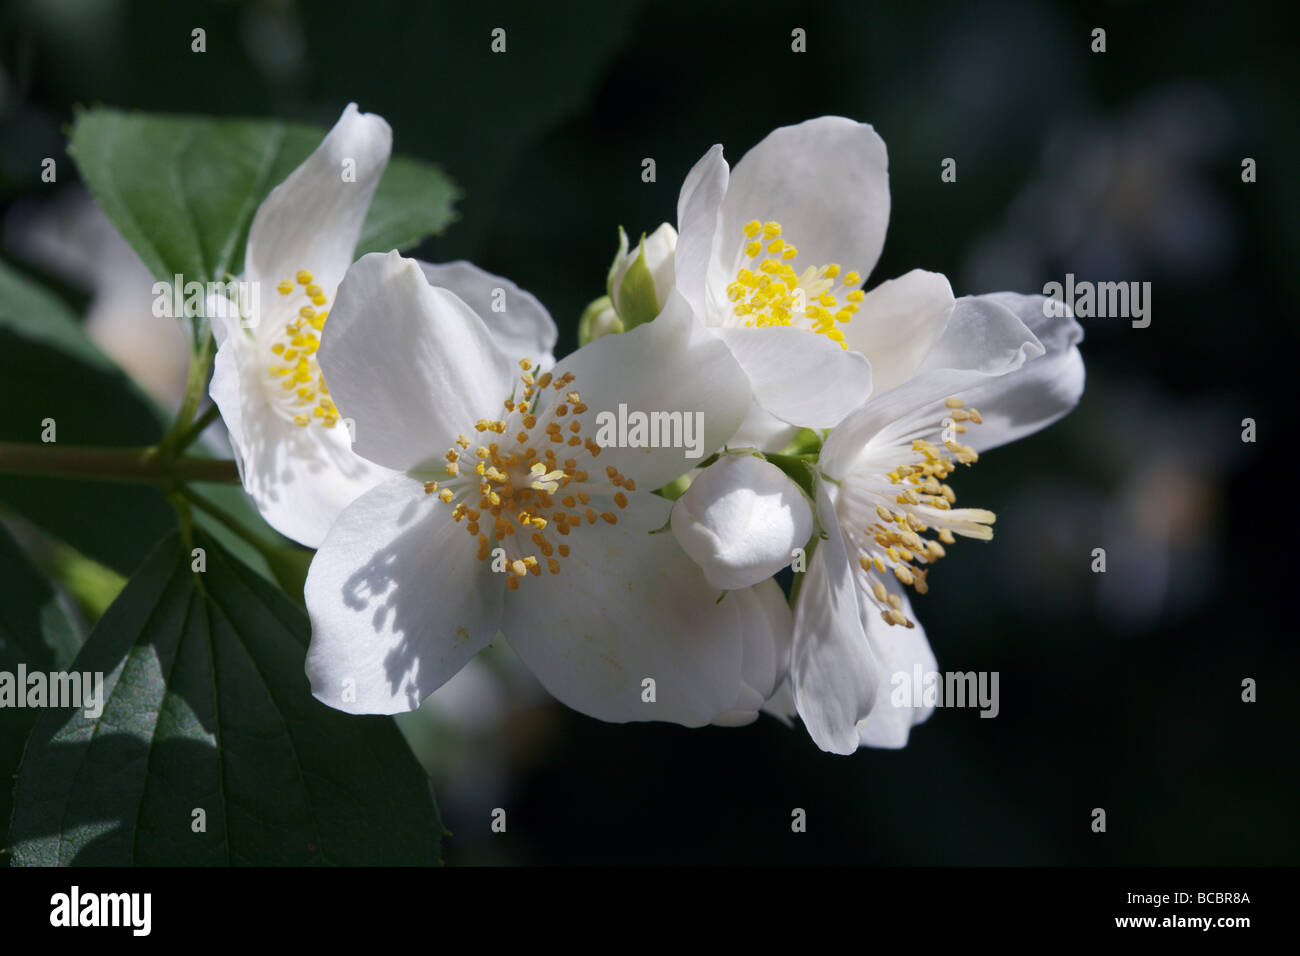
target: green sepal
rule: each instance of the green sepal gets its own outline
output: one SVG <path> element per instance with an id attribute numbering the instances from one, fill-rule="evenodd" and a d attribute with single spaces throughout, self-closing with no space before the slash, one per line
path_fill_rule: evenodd
<path id="1" fill-rule="evenodd" d="M 640 241 L 638 255 L 625 274 L 614 298 L 616 310 L 625 328 L 629 330 L 653 320 L 659 313 L 660 309 L 655 290 L 654 279 L 646 260 L 643 234 Z"/>

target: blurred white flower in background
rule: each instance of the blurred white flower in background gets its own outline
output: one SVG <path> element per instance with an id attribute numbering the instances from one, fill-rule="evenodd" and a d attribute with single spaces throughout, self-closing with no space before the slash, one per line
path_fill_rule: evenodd
<path id="1" fill-rule="evenodd" d="M 83 187 L 64 190 L 49 201 L 16 203 L 4 224 L 5 247 L 17 258 L 53 274 L 91 297 L 85 318 L 85 330 L 92 340 L 167 410 L 178 406 L 184 390 L 190 355 L 188 330 L 180 320 L 156 317 L 152 311 L 154 278 Z"/>
<path id="2" fill-rule="evenodd" d="M 1152 273 L 1195 278 L 1230 266 L 1236 235 L 1229 208 L 1213 190 L 1213 168 L 1233 139 L 1231 110 L 1222 96 L 1209 88 L 1177 85 L 1149 95 L 1116 119 L 1068 120 L 1047 137 L 1038 174 L 1011 202 L 1004 224 L 975 242 L 965 265 L 962 286 L 968 288 L 1033 288 L 1064 267 L 1083 278 L 1128 279 L 1149 278 Z"/>
<path id="3" fill-rule="evenodd" d="M 1048 479 L 1022 499 L 1001 527 L 1013 568 L 1010 577 L 1022 584 L 1007 591 L 1008 597 L 1026 610 L 1042 616 L 1070 616 L 1093 602 L 1099 615 L 1116 629 L 1141 630 L 1164 620 L 1184 619 L 1211 603 L 1223 585 L 1222 558 L 1216 552 L 1228 511 L 1226 485 L 1246 446 L 1239 440 L 1240 426 L 1221 399 L 1171 400 L 1148 387 L 1109 382 L 1090 394 L 1090 414 L 1074 423 L 1081 457 L 1118 464 L 1118 469 L 1100 479 L 1107 489 L 1099 493 L 1092 483 Z M 1080 567 L 1091 567 L 1094 548 L 1105 548 L 1106 572 L 1095 574 L 1092 589 L 1079 587 Z"/>
<path id="4" fill-rule="evenodd" d="M 445 824 L 460 836 L 465 819 L 483 812 L 483 808 L 503 805 L 510 794 L 511 780 L 530 764 L 546 757 L 552 730 L 558 726 L 558 713 L 542 686 L 504 642 L 498 642 L 463 668 L 417 709 L 394 717 L 416 757 L 432 780 Z"/>

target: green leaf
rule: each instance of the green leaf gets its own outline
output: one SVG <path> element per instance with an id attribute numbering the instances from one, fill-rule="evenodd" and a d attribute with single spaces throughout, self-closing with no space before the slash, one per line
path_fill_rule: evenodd
<path id="1" fill-rule="evenodd" d="M 0 260 L 0 326 L 24 335 L 34 341 L 52 346 L 96 369 L 111 371 L 116 368 L 115 363 L 102 352 L 85 333 L 75 314 L 54 294 Z"/>
<path id="2" fill-rule="evenodd" d="M 93 631 L 73 668 L 104 673 L 104 714 L 96 721 L 79 710 L 46 711 L 35 726 L 19 773 L 12 830 L 15 862 L 22 865 L 165 864 L 405 864 L 439 862 L 442 829 L 427 780 L 390 718 L 345 716 L 313 699 L 303 667 L 309 628 L 305 616 L 267 582 L 229 557 L 214 540 L 199 533 L 195 544 L 206 549 L 206 572 L 195 574 L 175 534 L 162 542 Z M 197 808 L 206 812 L 206 832 L 194 832 Z"/>
<path id="3" fill-rule="evenodd" d="M 45 672 L 66 667 L 75 655 L 81 639 L 62 601 L 49 584 L 35 569 L 4 528 L 0 526 L 0 673 L 16 675 L 20 663 L 28 669 Z M 8 706 L 0 708 L 0 850 L 8 846 L 7 829 L 11 815 L 13 783 L 28 733 L 42 711 Z"/>
<path id="4" fill-rule="evenodd" d="M 70 546 L 60 542 L 51 542 L 41 565 L 53 579 L 59 582 L 67 593 L 76 601 L 87 618 L 92 622 L 98 620 L 121 592 L 127 582 L 125 577 L 80 553 Z"/>
<path id="5" fill-rule="evenodd" d="M 176 273 L 191 281 L 219 280 L 241 271 L 249 226 L 261 201 L 317 147 L 328 131 L 316 127 L 270 120 L 237 120 L 92 109 L 78 114 L 68 148 L 96 200 L 155 277 L 169 282 Z M 442 229 L 450 222 L 457 189 L 439 168 L 414 160 L 396 157 L 380 181 L 357 252 L 405 248 Z"/>
<path id="6" fill-rule="evenodd" d="M 135 446 L 155 443 L 163 434 L 159 412 L 151 400 L 86 337 L 75 317 L 57 298 L 0 261 L 0 408 L 0 441 L 41 443 L 45 420 L 53 419 L 57 441 L 72 445 Z M 175 527 L 175 520 L 160 491 L 149 487 L 0 474 L 0 506 L 8 507 L 102 564 L 128 574 L 164 534 Z"/>
<path id="7" fill-rule="evenodd" d="M 457 218 L 452 206 L 460 194 L 452 182 L 438 167 L 402 156 L 395 156 L 390 161 L 373 198 L 355 253 L 356 258 L 370 252 L 385 252 L 413 247 L 429 235 L 440 233 Z"/>
<path id="8" fill-rule="evenodd" d="M 163 411 L 87 337 L 75 317 L 58 298 L 0 261 L 0 399 L 7 411 L 0 423 L 0 440 L 40 443 L 43 420 L 54 418 L 58 440 L 69 444 L 119 446 L 154 444 L 162 435 Z M 0 507 L 7 506 L 95 561 L 128 575 L 161 537 L 176 527 L 173 514 L 159 490 L 144 486 L 0 474 Z M 206 486 L 204 494 L 264 541 L 265 548 L 288 548 L 287 542 L 262 520 L 250 500 L 237 485 Z M 272 569 L 261 553 L 200 511 L 195 518 L 239 558 L 270 579 L 283 580 L 293 560 L 280 570 Z M 191 454 L 207 455 L 202 443 L 191 446 Z"/>

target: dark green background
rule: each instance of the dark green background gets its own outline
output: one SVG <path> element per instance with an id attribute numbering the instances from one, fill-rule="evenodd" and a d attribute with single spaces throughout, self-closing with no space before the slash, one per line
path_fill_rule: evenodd
<path id="1" fill-rule="evenodd" d="M 1030 293 L 1065 274 L 1154 283 L 1153 325 L 1136 331 L 1120 320 L 1085 320 L 1088 387 L 1079 410 L 1046 433 L 987 456 L 956 487 L 962 499 L 1000 514 L 994 543 L 956 546 L 916 605 L 943 669 L 1000 671 L 1002 715 L 981 721 L 974 711 L 939 711 L 903 751 L 824 756 L 802 732 L 767 719 L 741 730 L 605 725 L 556 707 L 522 716 L 510 733 L 509 835 L 488 833 L 489 806 L 445 805 L 448 862 L 638 861 L 912 863 L 1294 863 L 1297 854 L 1296 665 L 1290 474 L 1274 449 L 1292 444 L 1294 321 L 1290 290 L 1298 248 L 1295 24 L 1290 4 L 785 3 L 693 3 L 91 2 L 8 2 L 0 34 L 0 204 L 40 193 L 40 159 L 63 156 L 63 129 L 77 104 L 332 122 L 350 99 L 390 120 L 397 151 L 440 162 L 465 191 L 458 223 L 419 251 L 425 259 L 468 258 L 538 294 L 556 317 L 567 352 L 583 305 L 600 293 L 620 223 L 633 233 L 673 220 L 680 179 L 710 144 L 722 142 L 732 163 L 774 127 L 833 112 L 872 122 L 890 147 L 893 212 L 884 255 L 869 284 L 919 266 L 948 273 L 958 295 L 1011 288 Z M 1092 548 L 1108 548 L 1107 579 L 1088 571 Z M 790 833 L 791 807 L 808 810 L 808 833 Z M 1259 680 L 1259 703 L 1240 702 L 1242 678 Z M 1259 443 L 1242 445 L 1239 421 L 1258 421 Z M 940 182 L 941 158 L 958 160 L 958 183 Z M 1107 29 L 1108 53 L 1089 52 L 1092 28 Z M 190 53 L 190 29 L 207 29 L 207 53 Z M 1258 160 L 1258 183 L 1240 182 L 1243 156 Z M 1091 808 L 1107 809 L 1108 833 L 1090 832 Z M 508 53 L 491 54 L 489 32 L 507 29 Z M 790 53 L 792 28 L 807 30 L 808 53 Z M 656 159 L 658 182 L 641 182 L 641 158 Z M 1162 555 L 1170 562 L 1165 584 L 1152 577 Z"/>

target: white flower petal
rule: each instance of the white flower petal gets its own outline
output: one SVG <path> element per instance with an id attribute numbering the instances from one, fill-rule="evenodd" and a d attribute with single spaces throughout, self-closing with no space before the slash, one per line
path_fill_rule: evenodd
<path id="1" fill-rule="evenodd" d="M 723 200 L 728 188 L 729 168 L 723 156 L 723 146 L 715 145 L 697 163 L 687 176 L 680 190 L 677 208 L 678 239 L 675 254 L 675 273 L 677 287 L 699 317 L 704 317 L 706 304 L 705 285 L 719 224 Z"/>
<path id="2" fill-rule="evenodd" d="M 845 272 L 855 270 L 865 278 L 873 270 L 882 249 L 890 212 L 887 148 L 871 126 L 840 117 L 828 116 L 775 130 L 748 152 L 731 172 L 709 267 L 707 286 L 710 309 L 726 309 L 725 286 L 734 279 L 741 262 L 744 224 L 754 219 L 780 222 L 784 239 L 798 247 L 798 264 L 811 265 L 841 264 Z"/>
<path id="3" fill-rule="evenodd" d="M 394 253 L 366 255 L 348 271 L 324 329 L 318 359 L 331 395 L 342 416 L 355 422 L 354 448 L 362 457 L 400 471 L 443 455 L 459 434 L 468 432 L 480 418 L 497 414 L 510 391 L 514 365 L 497 345 L 484 321 L 452 292 L 431 286 L 416 261 Z"/>
<path id="4" fill-rule="evenodd" d="M 886 580 L 886 587 L 901 598 L 903 614 L 916 623 L 912 628 L 887 624 L 878 614 L 868 611 L 863 614 L 863 626 L 875 658 L 879 663 L 879 681 L 875 704 L 868 715 L 857 724 L 860 745 L 883 748 L 903 748 L 907 743 L 911 727 L 929 718 L 935 708 L 925 705 L 923 699 L 900 698 L 900 706 L 896 706 L 894 698 L 895 680 L 906 680 L 910 688 L 913 681 L 914 668 L 919 664 L 922 675 L 937 671 L 937 663 L 924 632 L 912 609 L 905 590 Z"/>
<path id="5" fill-rule="evenodd" d="M 315 151 L 266 197 L 255 215 L 250 231 L 245 262 L 245 275 L 262 283 L 264 300 L 279 280 L 292 279 L 298 270 L 308 270 L 327 293 L 338 285 L 351 261 L 373 195 L 391 154 L 392 133 L 388 123 L 379 115 L 362 113 L 351 103 Z M 355 176 L 345 176 L 345 163 L 351 163 Z"/>
<path id="6" fill-rule="evenodd" d="M 766 452 L 778 452 L 792 442 L 798 434 L 799 428 L 775 417 L 756 402 L 751 402 L 748 414 L 727 444 L 732 447 L 751 447 Z"/>
<path id="7" fill-rule="evenodd" d="M 209 394 L 220 413 L 228 433 L 242 480 L 244 464 L 239 449 L 243 433 L 242 420 L 243 414 L 242 405 L 240 366 L 240 349 L 246 347 L 236 338 L 243 333 L 236 329 L 232 332 L 217 336 L 219 346 L 214 359 L 213 372 L 209 385 Z M 219 324 L 214 322 L 214 332 Z"/>
<path id="8" fill-rule="evenodd" d="M 866 294 L 856 315 L 842 329 L 848 347 L 865 355 L 872 366 L 874 392 L 883 394 L 911 377 L 944 332 L 955 302 L 948 279 L 941 274 L 917 269 L 879 285 Z"/>
<path id="9" fill-rule="evenodd" d="M 1082 357 L 1077 346 L 1083 337 L 1083 330 L 1071 315 L 1045 317 L 1043 309 L 1046 297 L 1005 292 L 981 297 L 1008 309 L 1019 317 L 1044 346 L 1046 353 L 1029 361 L 1022 368 L 956 395 L 980 412 L 984 424 L 969 429 L 963 439 L 978 451 L 988 450 L 1032 434 L 1064 416 L 1078 404 L 1084 388 L 1085 374 Z"/>
<path id="10" fill-rule="evenodd" d="M 414 709 L 496 636 L 505 580 L 492 572 L 488 562 L 475 560 L 475 544 L 451 518 L 451 509 L 424 491 L 420 478 L 400 474 L 360 498 L 339 517 L 312 562 L 304 591 L 313 633 L 305 667 L 315 696 L 328 705 L 351 713 L 397 713 Z"/>
<path id="11" fill-rule="evenodd" d="M 696 323 L 685 299 L 675 290 L 659 317 L 628 332 L 599 338 L 558 362 L 554 370 L 556 377 L 570 371 L 576 376 L 571 385 L 586 405 L 581 433 L 599 442 L 616 439 L 621 405 L 627 414 L 680 413 L 681 427 L 674 447 L 604 447 L 596 464 L 600 469 L 610 465 L 637 481 L 643 491 L 657 488 L 685 473 L 729 439 L 745 416 L 751 398 L 747 380 L 725 345 Z M 680 447 L 688 436 L 695 447 Z M 635 438 L 629 428 L 626 438 Z M 687 425 L 694 431 L 686 436 Z"/>
<path id="12" fill-rule="evenodd" d="M 790 682 L 787 676 L 777 687 L 773 694 L 765 703 L 761 710 L 787 726 L 792 726 L 792 718 L 798 714 Z"/>
<path id="13" fill-rule="evenodd" d="M 349 446 L 347 429 L 341 424 L 327 430 L 314 423 L 303 427 L 267 411 L 265 405 L 245 395 L 240 425 L 242 430 L 237 441 L 232 431 L 232 445 L 239 459 L 245 488 L 265 520 L 279 532 L 307 547 L 319 547 L 334 521 L 350 503 L 391 476 L 392 472 L 357 456 Z"/>
<path id="14" fill-rule="evenodd" d="M 318 547 L 340 512 L 359 496 L 388 478 L 393 473 L 360 457 L 351 450 L 347 429 L 341 424 L 326 429 L 314 420 L 304 427 L 275 412 L 269 392 L 273 384 L 254 342 L 237 325 L 228 331 L 216 357 L 209 392 L 222 414 L 244 487 L 266 521 L 280 533 L 308 547 Z"/>
<path id="15" fill-rule="evenodd" d="M 671 525 L 675 539 L 701 568 L 709 583 L 722 590 L 737 590 L 755 585 L 792 563 L 793 549 L 806 546 L 813 529 L 812 511 L 802 490 L 776 466 L 751 454 L 726 455 L 696 476 L 687 490 L 673 505 Z"/>
<path id="16" fill-rule="evenodd" d="M 430 284 L 447 289 L 467 305 L 485 322 L 502 352 L 511 360 L 528 357 L 544 371 L 554 364 L 553 350 L 557 340 L 557 329 L 548 311 L 537 298 L 508 279 L 489 273 L 466 261 L 459 261 L 443 264 L 432 264 L 421 261 L 419 265 Z"/>
<path id="17" fill-rule="evenodd" d="M 737 604 L 719 598 L 669 534 L 650 534 L 668 519 L 669 502 L 652 495 L 637 493 L 612 527 L 602 522 L 574 530 L 566 540 L 573 552 L 561 562 L 561 573 L 522 580 L 518 591 L 507 592 L 502 631 L 510 645 L 551 694 L 574 710 L 611 722 L 662 720 L 690 726 L 705 725 L 733 707 L 740 698 L 743 683 L 741 617 Z M 655 703 L 642 701 L 644 679 L 655 680 Z"/>
<path id="18" fill-rule="evenodd" d="M 897 443 L 916 431 L 916 437 L 933 438 L 935 424 L 942 421 L 944 400 L 1012 373 L 1043 354 L 1043 347 L 1025 324 L 1007 308 L 985 297 L 964 297 L 957 300 L 945 331 L 913 377 L 888 392 L 874 394 L 864 406 L 847 416 L 831 434 L 822 449 L 819 464 L 825 474 L 840 478 L 869 441 Z M 962 438 L 971 439 L 980 426 L 974 426 Z"/>
<path id="19" fill-rule="evenodd" d="M 928 372 L 953 370 L 965 373 L 970 381 L 979 381 L 981 377 L 999 376 L 1019 368 L 1027 360 L 1042 354 L 1043 348 L 1031 331 L 1013 312 L 989 298 L 965 296 L 956 301 L 947 326 L 917 370 L 917 379 Z"/>
<path id="20" fill-rule="evenodd" d="M 228 338 L 243 332 L 239 307 L 231 298 L 210 292 L 205 298 L 204 315 L 208 317 L 215 341 L 219 349 L 224 345 Z"/>
<path id="21" fill-rule="evenodd" d="M 741 628 L 743 641 L 742 660 L 743 685 L 741 695 L 734 708 L 715 719 L 713 724 L 725 726 L 741 726 L 754 721 L 781 685 L 787 682 L 793 625 L 792 614 L 783 592 L 774 580 L 769 579 L 753 587 L 728 593 L 724 601 L 736 601 L 742 615 Z"/>
<path id="22" fill-rule="evenodd" d="M 856 352 L 844 349 L 826 337 L 792 327 L 716 329 L 715 334 L 725 342 L 749 378 L 755 401 L 772 415 L 793 425 L 817 429 L 833 427 L 847 414 L 866 400 L 872 389 L 872 367 L 865 357 Z"/>
<path id="23" fill-rule="evenodd" d="M 794 611 L 794 633 L 790 679 L 798 712 L 815 743 L 823 750 L 843 754 L 853 753 L 859 745 L 857 723 L 869 714 L 876 701 L 880 669 L 863 630 L 854 575 L 835 511 L 824 484 L 818 483 L 817 514 L 827 537 L 819 542 L 802 583 Z"/>

